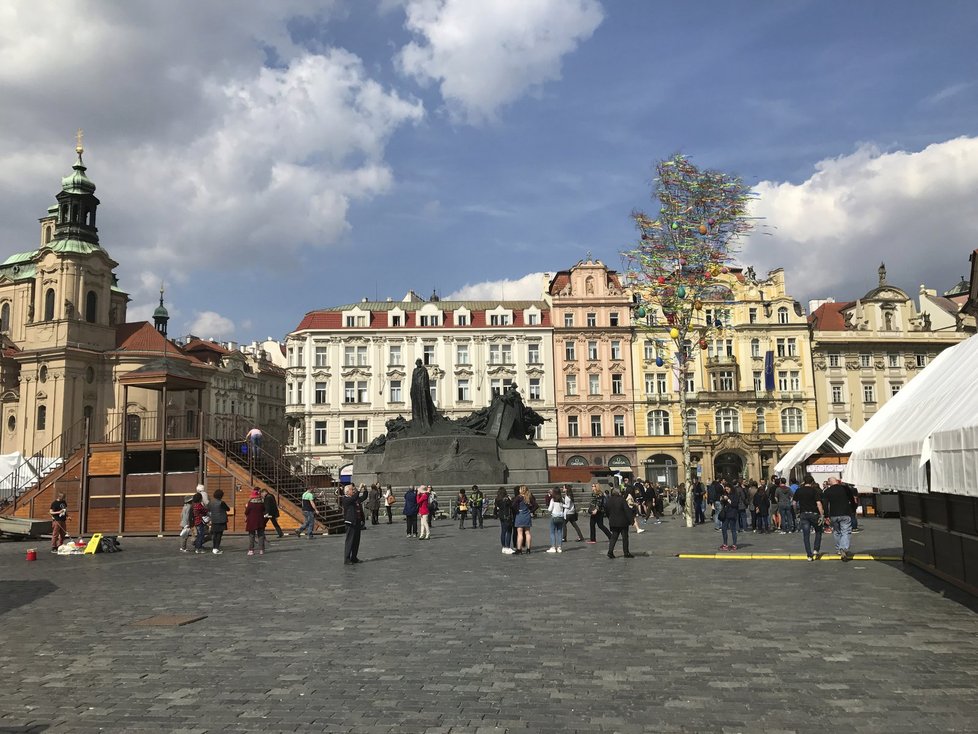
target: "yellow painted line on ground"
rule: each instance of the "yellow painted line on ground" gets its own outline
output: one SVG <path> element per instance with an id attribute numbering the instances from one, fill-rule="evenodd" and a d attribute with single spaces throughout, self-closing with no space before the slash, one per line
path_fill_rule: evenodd
<path id="1" fill-rule="evenodd" d="M 741 554 L 725 552 L 719 553 L 707 553 L 703 554 L 687 553 L 676 554 L 678 558 L 684 559 L 745 560 L 776 560 L 807 561 L 807 556 L 803 554 Z M 856 554 L 849 559 L 855 561 L 904 561 L 901 556 L 882 556 L 867 554 Z M 840 557 L 835 554 L 824 554 L 820 561 L 841 561 Z"/>

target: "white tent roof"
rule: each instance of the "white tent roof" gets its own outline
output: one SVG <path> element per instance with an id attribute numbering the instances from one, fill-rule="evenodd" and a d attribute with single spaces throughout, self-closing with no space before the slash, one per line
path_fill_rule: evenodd
<path id="1" fill-rule="evenodd" d="M 939 354 L 927 367 L 873 416 L 844 447 L 852 455 L 842 477 L 861 488 L 879 488 L 917 492 L 928 492 L 926 465 L 930 461 L 931 490 L 962 495 L 978 496 L 978 381 L 975 370 L 978 360 L 978 337 L 972 337 Z"/>
<path id="2" fill-rule="evenodd" d="M 774 469 L 777 474 L 787 476 L 795 466 L 806 461 L 813 453 L 841 452 L 845 444 L 856 433 L 846 423 L 837 419 L 833 419 L 805 436 L 791 449 L 783 456 Z"/>

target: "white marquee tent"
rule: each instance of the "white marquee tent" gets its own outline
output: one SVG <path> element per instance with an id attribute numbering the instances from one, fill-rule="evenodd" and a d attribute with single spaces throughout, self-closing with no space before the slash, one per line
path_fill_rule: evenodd
<path id="1" fill-rule="evenodd" d="M 978 341 L 978 335 L 942 352 L 924 370 L 893 397 L 847 443 L 844 450 L 852 453 L 842 478 L 862 489 L 876 488 L 923 493 L 930 491 L 978 497 Z M 931 483 L 928 488 L 928 462 Z"/>
<path id="2" fill-rule="evenodd" d="M 801 474 L 807 473 L 804 464 L 811 455 L 817 453 L 843 453 L 843 446 L 855 435 L 855 431 L 843 421 L 836 419 L 832 419 L 804 437 L 779 460 L 774 469 L 775 473 L 780 476 L 788 476 L 795 467 L 802 463 Z M 837 474 L 835 469 L 830 473 Z"/>

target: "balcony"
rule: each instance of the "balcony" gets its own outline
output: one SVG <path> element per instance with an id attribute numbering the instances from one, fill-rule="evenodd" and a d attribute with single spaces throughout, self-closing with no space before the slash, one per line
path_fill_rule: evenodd
<path id="1" fill-rule="evenodd" d="M 668 394 L 650 394 L 646 395 L 645 402 L 648 404 L 663 404 L 670 403 L 677 399 Z"/>
<path id="2" fill-rule="evenodd" d="M 696 399 L 707 401 L 740 401 L 755 402 L 759 400 L 773 400 L 774 394 L 770 392 L 750 390 L 704 390 L 692 395 L 688 396 L 687 400 Z"/>
<path id="3" fill-rule="evenodd" d="M 706 364 L 707 368 L 725 366 L 737 366 L 737 361 L 735 356 L 731 355 L 715 355 L 713 356 L 707 357 Z"/>

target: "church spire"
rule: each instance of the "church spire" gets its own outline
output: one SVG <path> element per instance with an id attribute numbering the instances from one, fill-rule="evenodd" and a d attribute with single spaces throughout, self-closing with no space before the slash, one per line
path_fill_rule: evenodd
<path id="1" fill-rule="evenodd" d="M 58 210 L 57 221 L 51 248 L 57 250 L 89 250 L 98 248 L 99 244 L 97 229 L 95 225 L 97 207 L 100 202 L 94 195 L 96 188 L 94 183 L 87 177 L 82 155 L 84 151 L 82 140 L 82 132 L 80 128 L 76 135 L 76 145 L 75 150 L 77 157 L 72 173 L 62 179 L 62 190 L 57 194 Z"/>
<path id="2" fill-rule="evenodd" d="M 164 287 L 161 282 L 159 305 L 154 311 L 153 318 L 155 327 L 165 338 L 167 335 L 167 325 L 169 318 L 168 312 L 164 305 Z"/>

